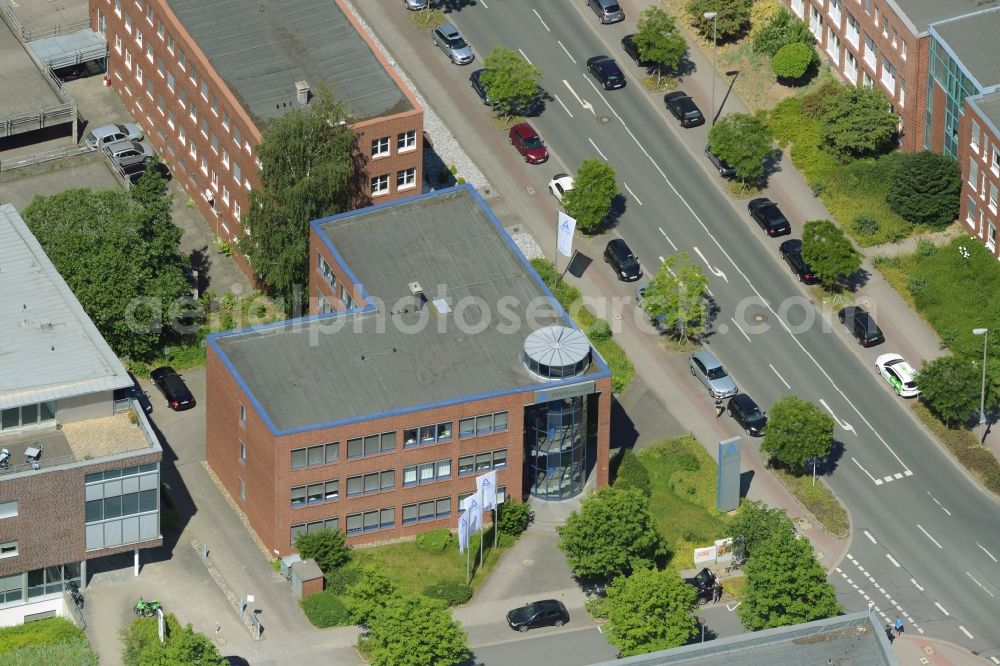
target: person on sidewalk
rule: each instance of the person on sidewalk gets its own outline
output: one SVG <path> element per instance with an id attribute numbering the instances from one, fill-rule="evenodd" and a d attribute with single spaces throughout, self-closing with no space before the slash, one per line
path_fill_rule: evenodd
<path id="1" fill-rule="evenodd" d="M 717 397 L 715 400 L 715 407 L 717 411 L 717 418 L 721 417 L 725 410 L 722 399 Z"/>
<path id="2" fill-rule="evenodd" d="M 895 638 L 895 634 L 893 628 L 893 624 L 887 623 L 885 627 L 885 632 L 889 642 L 892 644 Z"/>
<path id="3" fill-rule="evenodd" d="M 894 628 L 897 636 L 901 635 L 904 631 L 904 627 L 903 622 L 898 614 L 897 614 L 895 619 Z"/>
<path id="4" fill-rule="evenodd" d="M 719 602 L 722 597 L 722 586 L 718 579 L 716 579 L 713 585 L 713 594 L 712 598 L 713 602 Z"/>

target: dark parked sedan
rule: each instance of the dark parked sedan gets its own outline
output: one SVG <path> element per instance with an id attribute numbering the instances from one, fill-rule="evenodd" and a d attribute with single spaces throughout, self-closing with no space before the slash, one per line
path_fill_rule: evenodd
<path id="1" fill-rule="evenodd" d="M 486 90 L 480 78 L 485 70 L 484 68 L 474 70 L 470 76 L 470 85 L 480 98 L 484 105 L 492 106 L 493 102 L 490 99 Z"/>
<path id="2" fill-rule="evenodd" d="M 779 247 L 779 255 L 788 264 L 791 269 L 797 276 L 800 282 L 810 285 L 817 283 L 817 278 L 810 267 L 803 258 L 801 253 L 802 245 L 802 241 L 797 239 L 784 241 Z"/>
<path id="3" fill-rule="evenodd" d="M 679 120 L 682 127 L 693 127 L 701 125 L 705 123 L 705 119 L 702 113 L 692 98 L 687 95 L 682 91 L 676 91 L 665 95 L 664 102 L 667 109 Z"/>
<path id="4" fill-rule="evenodd" d="M 698 597 L 697 596 L 698 604 L 703 605 L 712 600 L 717 579 L 714 573 L 709 568 L 704 568 L 692 578 L 684 578 L 685 582 L 696 588 Z"/>
<path id="5" fill-rule="evenodd" d="M 619 89 L 625 86 L 625 78 L 623 73 L 613 58 L 601 55 L 593 57 L 587 60 L 587 67 L 590 72 L 601 85 L 607 90 Z"/>
<path id="6" fill-rule="evenodd" d="M 884 335 L 869 313 L 859 306 L 848 306 L 839 311 L 838 316 L 839 321 L 845 325 L 862 347 L 870 347 L 884 342 Z"/>
<path id="7" fill-rule="evenodd" d="M 766 198 L 757 198 L 752 200 L 748 204 L 748 210 L 751 216 L 759 225 L 764 230 L 772 237 L 784 235 L 791 233 L 790 225 L 788 221 L 775 203 Z"/>
<path id="8" fill-rule="evenodd" d="M 644 66 L 646 63 L 642 60 L 637 46 L 634 40 L 635 34 L 630 34 L 621 39 L 621 44 L 623 49 L 630 58 L 634 61 L 636 65 Z"/>
<path id="9" fill-rule="evenodd" d="M 710 145 L 705 145 L 705 154 L 709 160 L 718 171 L 720 175 L 725 178 L 733 178 L 736 174 L 736 169 L 731 166 L 724 160 L 720 158 L 712 152 Z"/>
<path id="10" fill-rule="evenodd" d="M 186 386 L 179 374 L 171 366 L 164 366 L 151 371 L 150 377 L 157 387 L 163 394 L 169 407 L 176 412 L 192 408 L 196 405 L 194 397 Z"/>
<path id="11" fill-rule="evenodd" d="M 728 405 L 728 411 L 731 417 L 752 436 L 762 436 L 765 430 L 767 418 L 752 398 L 744 393 L 733 396 Z"/>
<path id="12" fill-rule="evenodd" d="M 614 269 L 618 279 L 625 281 L 635 281 L 642 277 L 642 272 L 637 258 L 624 240 L 619 238 L 610 241 L 607 245 L 604 254 L 604 259 Z"/>
<path id="13" fill-rule="evenodd" d="M 544 626 L 561 626 L 569 621 L 569 615 L 563 603 L 557 600 L 551 599 L 528 603 L 524 606 L 512 610 L 507 613 L 506 619 L 511 628 L 521 632 L 525 632 L 532 628 Z"/>

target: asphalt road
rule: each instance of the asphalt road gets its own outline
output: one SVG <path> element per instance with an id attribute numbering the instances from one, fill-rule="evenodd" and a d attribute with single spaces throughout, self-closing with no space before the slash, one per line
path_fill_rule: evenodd
<path id="1" fill-rule="evenodd" d="M 905 335 L 871 308 L 886 334 L 886 344 L 862 351 L 830 312 L 821 315 L 776 256 L 780 239 L 769 239 L 748 216 L 744 202 L 732 200 L 701 153 L 708 127 L 684 130 L 638 82 L 642 72 L 622 53 L 618 40 L 630 31 L 624 24 L 601 27 L 583 2 L 528 3 L 521 0 L 491 0 L 468 5 L 448 15 L 477 50 L 477 65 L 454 68 L 394 8 L 361 7 L 378 32 L 389 21 L 408 43 L 387 42 L 434 107 L 457 107 L 467 123 L 481 126 L 484 144 L 491 149 L 506 150 L 487 126 L 488 113 L 465 83 L 469 74 L 497 43 L 519 51 L 542 71 L 547 100 L 541 115 L 530 119 L 548 144 L 552 158 L 545 166 L 522 167 L 537 190 L 557 171 L 572 171 L 584 158 L 599 157 L 614 165 L 626 204 L 613 234 L 624 237 L 638 254 L 649 277 L 668 254 L 684 250 L 708 274 L 710 291 L 718 310 L 705 346 L 723 361 L 740 386 L 765 407 L 789 392 L 823 406 L 838 423 L 830 483 L 851 512 L 855 532 L 849 557 L 831 575 L 848 610 L 866 609 L 869 600 L 892 617 L 901 612 L 911 631 L 924 631 L 986 654 L 999 654 L 1000 538 L 997 503 L 969 481 L 939 449 L 874 372 L 873 360 Z M 585 69 L 586 58 L 600 54 L 616 56 L 630 82 L 623 90 L 600 91 Z M 500 175 L 483 165 L 488 176 L 501 191 L 506 177 L 521 185 L 521 175 Z M 617 296 L 628 296 L 633 286 L 617 283 Z M 791 216 L 794 236 L 800 235 L 803 221 Z M 608 271 L 597 256 L 589 270 Z M 708 117 L 708 100 L 697 99 Z M 691 391 L 704 390 L 692 380 Z M 405 57 L 412 49 L 419 58 Z"/>

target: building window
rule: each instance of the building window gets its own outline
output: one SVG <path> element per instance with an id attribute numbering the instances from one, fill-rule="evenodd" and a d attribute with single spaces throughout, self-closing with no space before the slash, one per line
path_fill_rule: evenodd
<path id="1" fill-rule="evenodd" d="M 460 420 L 460 432 L 459 434 L 461 438 L 490 434 L 496 432 L 506 431 L 508 423 L 508 412 L 499 412 L 499 413 L 483 415 Z"/>
<path id="2" fill-rule="evenodd" d="M 974 196 L 968 196 L 968 203 L 966 220 L 970 227 L 975 228 L 977 209 L 977 204 Z"/>
<path id="3" fill-rule="evenodd" d="M 430 483 L 451 478 L 451 469 L 452 463 L 451 459 L 445 459 L 404 467 L 403 470 L 403 486 L 410 486 L 419 484 Z"/>
<path id="4" fill-rule="evenodd" d="M 222 154 L 222 160 L 223 164 L 226 168 L 230 168 L 230 158 L 227 150 L 223 149 Z"/>
<path id="5" fill-rule="evenodd" d="M 234 217 L 237 221 L 241 221 L 241 209 L 240 204 L 234 201 L 233 206 L 233 211 Z"/>
<path id="6" fill-rule="evenodd" d="M 157 96 L 157 108 L 160 114 L 163 115 L 165 114 L 165 102 L 163 96 Z"/>
<path id="7" fill-rule="evenodd" d="M 333 501 L 339 499 L 339 480 L 330 480 L 330 481 L 315 483 L 304 486 L 300 486 L 291 488 L 290 497 L 290 505 L 293 509 L 308 505 L 319 504 Z"/>
<path id="8" fill-rule="evenodd" d="M 230 118 L 228 112 L 223 112 L 222 123 L 223 127 L 228 131 L 230 128 Z"/>
<path id="9" fill-rule="evenodd" d="M 291 450 L 291 469 L 294 470 L 336 463 L 339 459 L 339 442 L 329 443 L 300 448 Z"/>
<path id="10" fill-rule="evenodd" d="M 981 134 L 981 129 L 979 124 L 974 119 L 971 123 L 971 134 L 970 145 L 974 152 L 978 154 L 980 150 Z"/>
<path id="11" fill-rule="evenodd" d="M 114 44 L 115 51 L 120 54 L 122 53 L 122 40 L 119 35 L 115 35 Z"/>
<path id="12" fill-rule="evenodd" d="M 1000 176 L 1000 152 L 998 152 L 997 148 L 993 146 L 992 152 L 991 165 L 991 169 L 992 173 L 996 176 Z"/>
<path id="13" fill-rule="evenodd" d="M 387 137 L 383 137 L 372 141 L 372 149 L 371 154 L 373 158 L 378 157 L 390 155 L 389 138 Z"/>
<path id="14" fill-rule="evenodd" d="M 143 83 L 143 72 L 142 68 L 137 66 L 135 70 L 135 76 L 138 83 L 141 84 Z"/>
<path id="15" fill-rule="evenodd" d="M 9 501 L 0 503 L 0 519 L 14 517 L 18 516 L 18 500 Z"/>
<path id="16" fill-rule="evenodd" d="M 998 197 L 998 188 L 996 184 L 990 182 L 989 189 L 989 209 L 995 214 L 997 213 Z"/>
<path id="17" fill-rule="evenodd" d="M 397 152 L 403 152 L 416 149 L 416 130 L 410 130 L 410 131 L 402 132 L 397 135 Z"/>
<path id="18" fill-rule="evenodd" d="M 198 81 L 197 69 L 193 66 L 189 70 L 189 77 L 190 81 L 196 85 Z"/>
<path id="19" fill-rule="evenodd" d="M 244 464 L 247 462 L 247 451 L 246 446 L 244 442 L 240 441 L 240 462 Z"/>
<path id="20" fill-rule="evenodd" d="M 182 49 L 178 53 L 178 63 L 180 67 L 182 72 L 186 70 L 186 55 Z"/>
<path id="21" fill-rule="evenodd" d="M 172 55 L 175 51 L 175 41 L 173 35 L 167 35 L 167 48 Z"/>
<path id="22" fill-rule="evenodd" d="M 347 455 L 348 459 L 373 456 L 388 452 L 394 451 L 396 447 L 396 431 L 389 432 L 350 439 L 347 442 Z"/>
<path id="23" fill-rule="evenodd" d="M 459 458 L 458 469 L 459 476 L 461 476 L 492 469 L 501 469 L 506 468 L 507 454 L 507 449 L 502 449 L 463 456 Z"/>
<path id="24" fill-rule="evenodd" d="M 372 494 L 393 489 L 395 484 L 395 470 L 387 470 L 380 472 L 376 472 L 347 478 L 347 496 L 349 497 L 367 494 Z"/>
<path id="25" fill-rule="evenodd" d="M 449 441 L 452 437 L 452 421 L 435 425 L 423 426 L 416 428 L 404 429 L 404 447 L 412 447 L 420 445 L 434 444 L 438 442 Z"/>
<path id="26" fill-rule="evenodd" d="M 241 168 L 239 164 L 234 162 L 233 165 L 233 174 L 235 181 L 239 184 L 241 177 Z"/>
<path id="27" fill-rule="evenodd" d="M 208 85 L 206 81 L 202 79 L 200 90 L 201 97 L 206 101 L 208 101 Z"/>
<path id="28" fill-rule="evenodd" d="M 0 558 L 6 558 L 18 556 L 17 541 L 8 541 L 10 542 L 0 543 Z"/>
<path id="29" fill-rule="evenodd" d="M 317 253 L 318 261 L 318 268 L 325 278 L 330 287 L 334 288 L 336 284 L 336 277 L 331 267 L 324 257 L 319 253 Z"/>
<path id="30" fill-rule="evenodd" d="M 200 124 L 199 125 L 201 134 L 206 138 L 208 138 L 208 129 L 207 120 L 203 115 L 200 120 Z"/>
<path id="31" fill-rule="evenodd" d="M 987 246 L 990 250 L 995 251 L 996 247 L 996 227 L 995 223 L 991 221 L 988 227 L 986 242 Z"/>
<path id="32" fill-rule="evenodd" d="M 147 42 L 145 50 L 147 60 L 151 63 L 154 61 L 153 54 L 152 44 Z"/>
<path id="33" fill-rule="evenodd" d="M 402 524 L 405 525 L 435 520 L 450 516 L 451 498 L 441 498 L 413 504 L 404 505 L 402 511 Z"/>
<path id="34" fill-rule="evenodd" d="M 239 421 L 240 425 L 244 428 L 246 427 L 246 412 L 245 407 L 241 402 L 239 405 Z"/>
<path id="35" fill-rule="evenodd" d="M 211 148 L 214 153 L 218 154 L 219 148 L 219 141 L 217 136 L 213 132 L 210 136 L 210 144 Z"/>
<path id="36" fill-rule="evenodd" d="M 200 160 L 200 169 L 203 174 L 207 176 L 208 172 L 207 160 L 203 155 Z"/>
<path id="37" fill-rule="evenodd" d="M 121 0 L 115 0 L 114 5 L 114 11 L 117 16 L 121 17 L 122 15 L 122 11 Z"/>
<path id="38" fill-rule="evenodd" d="M 415 180 L 416 168 L 409 168 L 407 169 L 398 171 L 396 175 L 396 185 L 398 191 L 415 187 Z"/>
<path id="39" fill-rule="evenodd" d="M 388 193 L 389 189 L 388 175 L 382 175 L 371 178 L 371 192 L 372 196 L 384 195 Z"/>
<path id="40" fill-rule="evenodd" d="M 3 409 L 0 413 L 0 431 L 11 431 L 47 423 L 55 420 L 55 402 L 34 403 L 17 407 Z"/>
<path id="41" fill-rule="evenodd" d="M 972 191 L 976 191 L 976 188 L 979 177 L 979 170 L 978 165 L 975 159 L 970 157 L 969 162 L 968 184 L 969 184 Z"/>
<path id="42" fill-rule="evenodd" d="M 233 129 L 233 140 L 237 147 L 239 147 L 241 142 L 241 133 L 239 128 L 234 126 Z"/>
<path id="43" fill-rule="evenodd" d="M 346 533 L 350 535 L 390 528 L 394 527 L 395 521 L 395 508 L 387 508 L 385 509 L 370 511 L 363 513 L 351 514 L 347 516 L 347 529 Z"/>

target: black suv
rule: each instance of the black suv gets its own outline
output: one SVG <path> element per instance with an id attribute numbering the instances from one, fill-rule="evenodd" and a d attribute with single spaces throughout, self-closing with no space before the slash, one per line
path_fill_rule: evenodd
<path id="1" fill-rule="evenodd" d="M 551 599 L 532 602 L 508 612 L 506 618 L 509 626 L 513 629 L 524 633 L 530 628 L 552 625 L 561 626 L 569 621 L 569 615 L 563 603 L 557 600 Z"/>
<path id="2" fill-rule="evenodd" d="M 724 160 L 720 158 L 712 152 L 710 145 L 705 145 L 705 154 L 709 160 L 718 171 L 720 175 L 725 178 L 733 178 L 736 174 L 736 169 L 731 166 Z"/>
<path id="3" fill-rule="evenodd" d="M 180 375 L 171 366 L 164 366 L 151 371 L 150 377 L 159 390 L 163 393 L 169 407 L 175 411 L 179 411 L 194 408 L 196 403 L 194 397 L 183 381 Z"/>
<path id="4" fill-rule="evenodd" d="M 692 578 L 685 578 L 685 582 L 695 587 L 698 594 L 698 602 L 701 606 L 713 600 L 714 589 L 717 579 L 714 573 L 709 568 L 704 568 Z"/>
<path id="5" fill-rule="evenodd" d="M 748 204 L 748 210 L 751 216 L 758 224 L 765 231 L 772 237 L 784 235 L 791 233 L 790 225 L 788 221 L 775 203 L 766 198 L 757 198 L 752 200 Z"/>
<path id="6" fill-rule="evenodd" d="M 613 90 L 625 87 L 625 77 L 615 60 L 607 56 L 602 55 L 593 57 L 587 60 L 587 67 L 590 72 L 601 85 L 607 90 Z"/>
<path id="7" fill-rule="evenodd" d="M 481 81 L 481 76 L 485 71 L 485 69 L 481 68 L 472 72 L 469 79 L 471 86 L 485 105 L 492 106 L 493 103 L 488 96 L 488 94 L 484 86 Z"/>
<path id="8" fill-rule="evenodd" d="M 798 239 L 784 241 L 779 247 L 779 255 L 788 264 L 791 269 L 797 276 L 800 282 L 809 285 L 817 283 L 817 278 L 803 258 L 801 253 L 802 247 L 802 241 Z"/>
<path id="9" fill-rule="evenodd" d="M 852 333 L 855 338 L 863 347 L 871 347 L 884 342 L 884 335 L 869 313 L 859 306 L 848 306 L 839 311 L 838 318 Z"/>
<path id="10" fill-rule="evenodd" d="M 732 397 L 727 407 L 731 417 L 752 436 L 763 436 L 766 427 L 767 417 L 751 397 L 743 392 Z"/>
<path id="11" fill-rule="evenodd" d="M 664 102 L 667 109 L 679 120 L 682 127 L 692 127 L 699 126 L 705 123 L 705 119 L 702 113 L 692 98 L 687 95 L 682 91 L 675 91 L 664 96 Z"/>
<path id="12" fill-rule="evenodd" d="M 604 254 L 605 261 L 611 265 L 619 279 L 625 281 L 635 281 L 642 277 L 642 272 L 637 258 L 624 240 L 619 238 L 611 240 L 607 245 Z"/>

